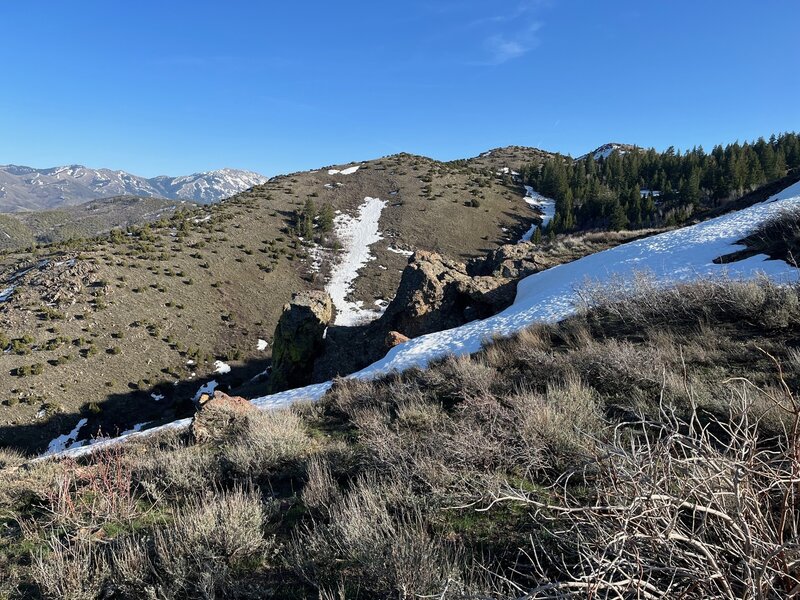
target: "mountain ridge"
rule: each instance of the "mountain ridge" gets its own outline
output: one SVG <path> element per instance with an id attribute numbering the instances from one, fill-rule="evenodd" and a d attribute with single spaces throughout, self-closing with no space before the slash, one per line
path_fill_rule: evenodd
<path id="1" fill-rule="evenodd" d="M 23 165 L 9 164 L 0 166 L 0 212 L 20 212 L 58 208 L 86 203 L 93 200 L 126 195 L 173 200 L 185 200 L 205 204 L 212 203 L 229 197 L 266 181 L 266 177 L 255 172 L 228 168 L 173 177 L 167 175 L 145 178 L 125 171 L 102 168 L 96 169 L 77 164 L 59 166 L 40 169 Z"/>

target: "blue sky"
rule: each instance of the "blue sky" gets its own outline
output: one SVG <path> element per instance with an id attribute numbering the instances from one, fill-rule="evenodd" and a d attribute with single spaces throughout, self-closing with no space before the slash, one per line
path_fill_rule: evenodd
<path id="1" fill-rule="evenodd" d="M 73 163 L 124 169 L 141 175 L 182 174 L 228 166 L 255 170 L 268 175 L 407 151 L 444 159 L 472 156 L 490 148 L 512 144 L 535 146 L 577 155 L 611 140 L 659 148 L 705 146 L 800 128 L 800 3 L 795 0 L 677 0 L 650 2 L 627 0 L 459 0 L 304 2 L 141 0 L 131 2 L 41 0 L 0 3 L 0 162 L 41 167 Z"/>

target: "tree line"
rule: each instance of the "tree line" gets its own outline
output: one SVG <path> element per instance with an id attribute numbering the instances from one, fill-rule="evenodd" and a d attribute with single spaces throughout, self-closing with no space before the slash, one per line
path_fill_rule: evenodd
<path id="1" fill-rule="evenodd" d="M 550 230 L 555 233 L 587 229 L 634 229 L 679 224 L 690 218 L 699 208 L 717 206 L 726 201 L 740 197 L 762 185 L 785 176 L 790 169 L 800 167 L 800 136 L 793 132 L 751 142 L 716 145 L 709 154 L 699 146 L 683 153 L 672 147 L 663 152 L 633 148 L 615 150 L 606 157 L 596 158 L 590 154 L 575 161 L 560 154 L 522 168 L 520 174 L 524 182 L 540 193 L 557 201 L 555 216 L 550 225 Z"/>

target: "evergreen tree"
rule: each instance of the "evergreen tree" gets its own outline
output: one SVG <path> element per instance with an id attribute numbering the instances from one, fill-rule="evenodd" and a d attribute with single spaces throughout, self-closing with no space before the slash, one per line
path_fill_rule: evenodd
<path id="1" fill-rule="evenodd" d="M 614 204 L 610 215 L 609 226 L 612 231 L 617 231 L 626 229 L 628 225 L 628 220 L 626 216 L 625 211 L 617 199 Z"/>
<path id="2" fill-rule="evenodd" d="M 320 230 L 323 234 L 327 234 L 333 230 L 334 218 L 334 210 L 330 204 L 326 203 L 322 207 L 319 212 L 318 219 L 318 225 Z"/>

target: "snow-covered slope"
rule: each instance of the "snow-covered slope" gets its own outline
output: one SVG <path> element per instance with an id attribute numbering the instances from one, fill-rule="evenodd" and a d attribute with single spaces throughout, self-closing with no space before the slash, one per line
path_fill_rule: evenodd
<path id="1" fill-rule="evenodd" d="M 590 155 L 592 156 L 594 160 L 607 159 L 614 151 L 618 151 L 621 155 L 634 149 L 635 147 L 628 144 L 615 143 L 613 142 L 605 144 L 590 152 L 578 158 L 580 160 Z"/>
<path id="2" fill-rule="evenodd" d="M 93 169 L 78 165 L 41 169 L 12 165 L 0 166 L 0 212 L 12 212 L 22 210 L 36 210 L 84 203 L 95 199 L 126 195 L 187 200 L 203 203 L 211 203 L 231 196 L 255 185 L 265 182 L 266 178 L 256 173 L 231 169 L 205 172 L 181 177 L 160 176 L 148 179 L 122 171 L 105 169 Z"/>
<path id="3" fill-rule="evenodd" d="M 383 359 L 348 377 L 370 379 L 392 372 L 425 366 L 431 361 L 449 354 L 463 354 L 477 352 L 484 341 L 495 336 L 507 336 L 538 322 L 556 322 L 574 313 L 580 304 L 580 289 L 589 281 L 613 284 L 618 287 L 630 285 L 642 272 L 663 285 L 724 276 L 735 278 L 753 278 L 761 273 L 779 282 L 796 282 L 800 272 L 783 261 L 772 261 L 761 255 L 725 265 L 714 264 L 712 260 L 742 248 L 737 242 L 747 236 L 757 225 L 786 208 L 800 206 L 800 183 L 797 183 L 762 203 L 699 224 L 628 243 L 530 276 L 520 282 L 514 304 L 496 316 L 472 322 L 460 327 L 415 338 L 394 348 Z M 286 406 L 300 399 L 318 399 L 331 387 L 330 381 L 255 399 L 254 404 L 265 409 Z M 182 428 L 188 425 L 189 419 L 169 424 L 163 428 Z M 89 450 L 85 447 L 68 450 L 69 454 L 79 454 Z M 145 435 L 147 431 L 130 435 Z"/>

